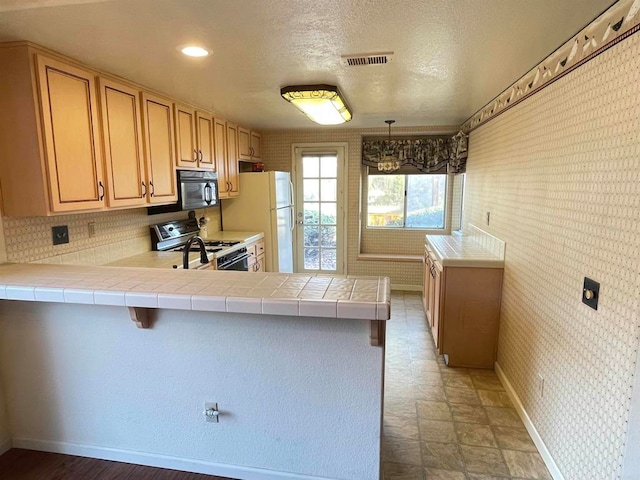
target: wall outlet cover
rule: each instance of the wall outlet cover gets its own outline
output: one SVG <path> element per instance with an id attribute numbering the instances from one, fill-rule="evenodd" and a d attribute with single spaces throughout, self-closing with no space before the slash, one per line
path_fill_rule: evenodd
<path id="1" fill-rule="evenodd" d="M 597 311 L 599 296 L 599 292 L 600 284 L 597 282 L 587 277 L 584 277 L 584 281 L 582 295 L 582 302 Z"/>
<path id="2" fill-rule="evenodd" d="M 69 238 L 68 227 L 69 226 L 65 225 L 60 226 L 52 226 L 52 235 L 53 245 L 65 244 L 69 243 Z"/>

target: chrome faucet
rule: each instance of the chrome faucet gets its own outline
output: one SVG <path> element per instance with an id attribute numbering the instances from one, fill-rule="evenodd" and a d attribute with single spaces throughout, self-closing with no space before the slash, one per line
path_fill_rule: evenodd
<path id="1" fill-rule="evenodd" d="M 189 269 L 189 255 L 191 246 L 194 241 L 197 242 L 200 248 L 201 263 L 205 264 L 209 262 L 209 259 L 206 251 L 206 247 L 202 238 L 196 235 L 190 238 L 187 242 L 184 247 L 183 254 L 183 269 Z"/>

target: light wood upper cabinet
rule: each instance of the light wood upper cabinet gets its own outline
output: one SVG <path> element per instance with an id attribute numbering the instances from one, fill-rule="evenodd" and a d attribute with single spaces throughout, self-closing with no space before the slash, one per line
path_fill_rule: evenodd
<path id="1" fill-rule="evenodd" d="M 228 196 L 231 197 L 237 197 L 239 194 L 239 181 L 238 156 L 237 150 L 238 142 L 238 129 L 237 125 L 227 122 L 227 130 L 226 137 L 227 145 L 227 179 L 229 183 Z"/>
<path id="2" fill-rule="evenodd" d="M 242 127 L 237 127 L 238 147 L 238 159 L 246 161 L 257 161 L 261 159 L 261 134 Z"/>
<path id="3" fill-rule="evenodd" d="M 51 208 L 52 212 L 58 212 L 100 208 L 104 205 L 105 189 L 102 168 L 102 161 L 95 82 L 93 73 L 38 54 L 36 58 L 46 162 L 48 168 Z"/>
<path id="4" fill-rule="evenodd" d="M 255 131 L 251 131 L 251 155 L 253 161 L 258 161 L 262 159 L 261 150 L 261 134 Z"/>
<path id="5" fill-rule="evenodd" d="M 175 104 L 176 150 L 176 164 L 178 168 L 214 170 L 214 148 L 213 119 L 211 115 L 206 113 L 200 112 L 186 106 Z"/>
<path id="6" fill-rule="evenodd" d="M 238 159 L 242 160 L 251 161 L 251 131 L 242 127 L 237 127 L 238 149 Z"/>
<path id="7" fill-rule="evenodd" d="M 213 116 L 200 112 L 196 112 L 196 123 L 198 151 L 198 167 L 215 170 L 214 155 L 214 139 Z"/>
<path id="8" fill-rule="evenodd" d="M 226 122 L 220 118 L 214 118 L 215 145 L 215 154 L 218 177 L 218 183 L 219 199 L 225 199 L 235 197 L 239 195 L 239 176 L 237 156 L 237 125 Z"/>
<path id="9" fill-rule="evenodd" d="M 198 164 L 198 153 L 196 145 L 196 114 L 194 109 L 176 104 L 175 107 L 175 118 L 176 158 L 176 163 L 179 168 L 197 168 Z"/>
<path id="10" fill-rule="evenodd" d="M 174 159 L 174 144 L 172 106 L 171 100 L 142 92 L 142 114 L 147 176 L 149 180 L 148 197 L 149 203 L 169 203 L 177 200 L 177 183 Z"/>
<path id="11" fill-rule="evenodd" d="M 147 202 L 146 195 L 148 188 L 145 172 L 142 131 L 139 96 L 139 90 L 126 85 L 103 78 L 98 78 L 104 148 L 108 207 L 144 206 Z"/>
<path id="12" fill-rule="evenodd" d="M 229 185 L 227 177 L 227 155 L 226 132 L 227 129 L 225 120 L 216 117 L 214 120 L 214 154 L 218 180 L 218 193 L 220 199 L 228 198 Z"/>
<path id="13" fill-rule="evenodd" d="M 177 201 L 176 167 L 219 171 L 221 199 L 239 195 L 237 127 L 204 112 L 144 91 L 143 87 L 85 67 L 77 62 L 27 42 L 0 44 L 0 177 L 3 214 L 9 216 L 43 216 L 74 212 L 137 207 L 149 204 L 167 204 Z"/>

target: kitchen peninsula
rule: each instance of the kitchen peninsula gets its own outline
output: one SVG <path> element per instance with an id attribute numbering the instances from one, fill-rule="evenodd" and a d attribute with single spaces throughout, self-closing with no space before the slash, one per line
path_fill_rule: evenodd
<path id="1" fill-rule="evenodd" d="M 389 318 L 390 290 L 388 279 L 186 270 L 171 270 L 171 275 L 158 276 L 158 269 L 20 264 L 0 265 L 0 298 L 17 301 L 0 301 L 0 366 L 13 446 L 83 455 L 246 479 L 379 479 L 385 321 Z M 205 421 L 205 402 L 218 403 L 219 423 Z"/>

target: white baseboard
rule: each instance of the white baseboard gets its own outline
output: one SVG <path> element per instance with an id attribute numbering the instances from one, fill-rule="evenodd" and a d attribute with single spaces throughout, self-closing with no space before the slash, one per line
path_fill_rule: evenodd
<path id="1" fill-rule="evenodd" d="M 0 455 L 4 454 L 12 448 L 13 448 L 13 443 L 11 438 L 10 438 L 0 441 Z"/>
<path id="2" fill-rule="evenodd" d="M 551 475 L 554 480 L 565 480 L 561 472 L 550 453 L 546 445 L 532 422 L 515 390 L 498 363 L 496 361 L 495 366 L 496 372 L 515 408 L 538 450 Z"/>
<path id="3" fill-rule="evenodd" d="M 423 289 L 421 285 L 416 285 L 396 284 L 391 284 L 391 290 L 408 291 L 422 291 L 422 288 Z"/>
<path id="4" fill-rule="evenodd" d="M 248 480 L 336 480 L 323 477 L 313 476 L 255 468 L 195 460 L 130 450 L 126 450 L 90 445 L 22 438 L 14 438 L 12 442 L 13 447 L 94 458 L 169 469 Z"/>

